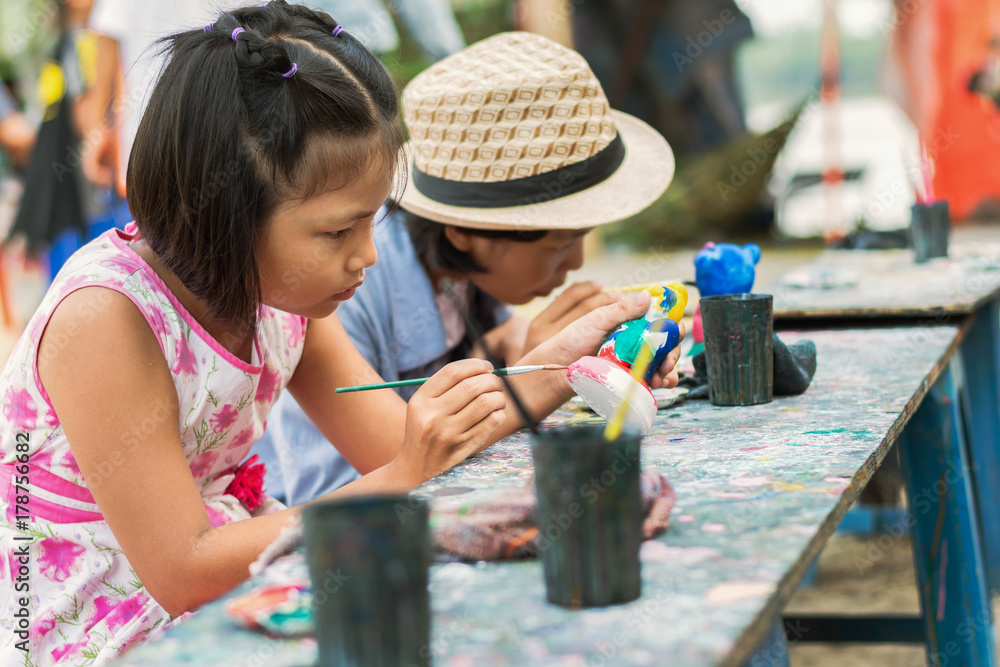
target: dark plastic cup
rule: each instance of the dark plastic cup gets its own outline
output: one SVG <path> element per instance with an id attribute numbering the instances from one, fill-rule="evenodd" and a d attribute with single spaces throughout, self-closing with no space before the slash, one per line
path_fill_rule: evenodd
<path id="1" fill-rule="evenodd" d="M 770 402 L 773 398 L 773 295 L 749 294 L 734 294 L 707 297 L 700 299 L 710 400 L 712 404 L 723 406 L 746 406 Z"/>
<path id="2" fill-rule="evenodd" d="M 911 207 L 912 213 L 910 232 L 916 262 L 922 263 L 936 257 L 947 257 L 951 224 L 949 210 L 947 201 L 938 201 L 930 204 L 916 204 Z"/>
<path id="3" fill-rule="evenodd" d="M 319 664 L 326 667 L 430 665 L 428 571 L 431 559 L 428 532 L 428 508 L 424 501 L 404 496 L 377 496 L 333 501 L 304 507 L 302 514 L 304 539 L 312 590 L 316 634 L 319 646 Z"/>
<path id="4" fill-rule="evenodd" d="M 531 442 L 537 497 L 536 517 L 540 533 L 538 537 L 548 601 L 572 609 L 620 604 L 637 599 L 641 592 L 639 550 L 642 539 L 642 515 L 639 479 L 640 466 L 639 453 L 641 436 L 627 432 L 611 443 L 605 439 L 603 426 L 574 426 L 542 431 Z"/>

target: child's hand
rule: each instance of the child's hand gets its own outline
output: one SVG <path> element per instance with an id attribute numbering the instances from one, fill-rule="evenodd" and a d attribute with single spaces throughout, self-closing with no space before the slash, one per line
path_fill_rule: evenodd
<path id="1" fill-rule="evenodd" d="M 435 374 L 414 394 L 407 405 L 404 441 L 399 453 L 391 465 L 414 486 L 427 480 L 478 452 L 491 442 L 490 437 L 505 421 L 506 400 L 501 379 L 492 373 L 493 367 L 489 362 L 476 359 L 467 359 L 451 363 Z"/>
<path id="2" fill-rule="evenodd" d="M 678 373 L 675 369 L 675 365 L 679 359 L 681 352 L 680 341 L 682 341 L 686 333 L 683 321 L 677 323 L 680 335 L 677 346 L 672 350 L 668 354 L 649 382 L 650 387 L 654 389 L 659 388 L 671 388 L 676 386 L 679 380 Z"/>
<path id="3" fill-rule="evenodd" d="M 568 365 L 587 355 L 594 355 L 607 338 L 618 326 L 624 322 L 644 316 L 649 306 L 651 297 L 648 292 L 643 291 L 634 296 L 626 296 L 617 302 L 597 309 L 575 321 L 554 336 L 527 359 L 518 363 L 555 363 Z M 654 375 L 649 385 L 654 388 L 676 386 L 677 376 L 674 366 L 680 356 L 680 346 L 670 352 Z M 678 324 L 682 340 L 685 333 L 684 324 Z"/>
<path id="4" fill-rule="evenodd" d="M 605 292 L 600 284 L 595 282 L 573 283 L 565 290 L 543 311 L 529 325 L 522 356 L 561 331 L 578 319 L 603 306 L 615 303 L 623 298 L 621 294 Z"/>

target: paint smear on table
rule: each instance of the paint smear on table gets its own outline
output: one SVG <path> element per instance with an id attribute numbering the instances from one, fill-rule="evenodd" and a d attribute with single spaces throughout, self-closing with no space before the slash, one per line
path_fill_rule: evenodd
<path id="1" fill-rule="evenodd" d="M 714 558 L 720 557 L 721 553 L 718 549 L 710 547 L 675 547 L 658 540 L 646 540 L 640 548 L 640 558 L 645 559 L 669 562 L 681 565 L 695 565 Z"/>
<path id="2" fill-rule="evenodd" d="M 744 487 L 756 487 L 768 485 L 770 482 L 766 476 L 757 476 L 753 477 L 735 478 L 730 482 L 733 486 Z"/>
<path id="3" fill-rule="evenodd" d="M 775 584 L 766 582 L 724 582 L 715 585 L 705 594 L 705 600 L 712 604 L 725 604 L 749 598 L 757 598 L 769 596 L 775 591 Z"/>

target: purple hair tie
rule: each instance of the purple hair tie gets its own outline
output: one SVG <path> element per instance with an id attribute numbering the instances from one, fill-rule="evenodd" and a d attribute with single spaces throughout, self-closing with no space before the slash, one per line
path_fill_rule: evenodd
<path id="1" fill-rule="evenodd" d="M 282 74 L 281 76 L 284 78 L 290 78 L 296 73 L 297 69 L 297 64 L 293 61 L 291 68 L 288 72 Z"/>
<path id="2" fill-rule="evenodd" d="M 231 36 L 233 41 L 236 41 L 237 39 L 238 34 L 245 32 L 245 29 L 242 27 L 236 27 L 232 32 Z"/>
<path id="3" fill-rule="evenodd" d="M 214 29 L 214 23 L 209 24 L 203 28 L 203 32 L 208 32 Z"/>
<path id="4" fill-rule="evenodd" d="M 343 30 L 343 26 L 339 25 L 333 29 L 332 34 L 333 36 L 337 37 L 342 31 Z"/>

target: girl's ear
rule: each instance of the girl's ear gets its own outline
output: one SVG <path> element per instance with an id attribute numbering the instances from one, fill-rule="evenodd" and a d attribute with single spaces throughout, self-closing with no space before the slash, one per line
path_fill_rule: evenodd
<path id="1" fill-rule="evenodd" d="M 461 228 L 450 225 L 445 225 L 444 230 L 445 236 L 450 243 L 459 251 L 467 253 L 472 249 L 473 243 L 473 235 L 468 233 Z"/>

